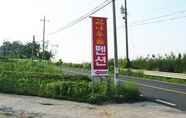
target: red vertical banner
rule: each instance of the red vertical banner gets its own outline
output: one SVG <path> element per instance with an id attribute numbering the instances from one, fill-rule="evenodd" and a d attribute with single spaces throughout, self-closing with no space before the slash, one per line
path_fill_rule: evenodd
<path id="1" fill-rule="evenodd" d="M 91 72 L 92 76 L 107 76 L 108 74 L 108 63 L 107 40 L 107 18 L 97 17 L 92 17 L 92 70 Z"/>

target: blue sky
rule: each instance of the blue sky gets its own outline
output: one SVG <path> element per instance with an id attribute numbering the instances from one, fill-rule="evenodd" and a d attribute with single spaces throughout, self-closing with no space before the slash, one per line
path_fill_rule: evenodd
<path id="1" fill-rule="evenodd" d="M 14 40 L 20 40 L 23 42 L 27 42 L 32 40 L 32 35 L 35 34 L 36 36 L 36 40 L 41 44 L 42 36 L 42 22 L 39 20 L 45 15 L 50 21 L 46 23 L 46 34 L 54 31 L 63 26 L 69 22 L 86 13 L 104 1 L 105 0 L 18 0 L 14 1 L 10 0 L 0 0 L 0 13 L 1 17 L 0 24 L 0 43 L 2 44 L 3 40 L 13 41 Z M 172 20 L 145 25 L 133 27 L 129 27 L 129 44 L 130 58 L 134 59 L 140 56 L 145 56 L 148 54 L 163 54 L 172 52 L 177 53 L 186 53 L 186 28 L 186 18 L 181 18 L 183 19 Z M 49 43 L 49 48 L 56 53 L 56 59 L 62 58 L 66 62 L 72 62 L 77 63 L 86 62 L 90 62 L 91 58 L 91 22 L 90 18 L 87 19 L 68 29 L 60 32 L 54 35 L 46 35 L 46 39 Z M 186 10 L 186 0 L 128 0 L 128 8 L 129 26 L 137 21 L 167 14 L 174 13 L 178 11 Z M 125 43 L 124 22 L 121 17 L 120 11 L 120 7 L 124 0 L 116 0 L 116 5 L 117 10 L 118 52 L 120 58 L 125 58 Z M 109 58 L 113 58 L 113 49 L 112 16 L 112 5 L 110 4 L 102 10 L 95 14 L 94 16 L 99 16 L 108 17 L 108 42 Z M 174 16 L 168 17 L 166 18 L 179 17 L 186 16 L 186 12 L 184 13 L 177 14 Z"/>

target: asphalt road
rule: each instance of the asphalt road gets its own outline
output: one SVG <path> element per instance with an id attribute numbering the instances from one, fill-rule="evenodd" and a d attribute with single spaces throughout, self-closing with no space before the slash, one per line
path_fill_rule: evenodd
<path id="1" fill-rule="evenodd" d="M 165 104 L 182 110 L 186 111 L 186 87 L 185 85 L 177 84 L 173 84 L 165 82 L 163 82 L 155 80 L 146 80 L 134 77 L 124 76 L 120 76 L 119 79 L 120 82 L 131 81 L 135 82 L 138 86 L 140 90 L 140 91 L 144 97 L 148 98 L 151 100 Z M 90 76 L 90 73 L 76 70 L 70 70 L 67 69 L 63 70 L 65 73 L 77 74 Z"/>
<path id="2" fill-rule="evenodd" d="M 168 89 L 170 89 L 174 91 L 178 91 L 181 92 L 186 93 L 186 85 L 176 84 L 165 82 L 160 81 L 156 80 L 147 80 L 141 79 L 134 77 L 124 76 L 120 76 L 120 79 L 131 80 L 141 84 L 152 86 L 157 86 L 161 88 Z"/>
<path id="3" fill-rule="evenodd" d="M 144 97 L 150 98 L 150 99 L 170 106 L 175 107 L 182 110 L 186 111 L 186 86 L 177 84 L 174 84 L 163 82 L 151 80 L 146 80 L 138 79 L 134 77 L 129 77 L 125 76 L 127 77 L 121 77 L 120 81 L 124 81 L 123 82 L 127 81 L 131 81 L 135 82 L 138 86 L 140 90 L 140 91 Z"/>

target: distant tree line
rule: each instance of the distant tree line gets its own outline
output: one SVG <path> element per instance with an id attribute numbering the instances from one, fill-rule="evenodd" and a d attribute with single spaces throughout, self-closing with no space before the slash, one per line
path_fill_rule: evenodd
<path id="1" fill-rule="evenodd" d="M 156 71 L 169 72 L 186 73 L 186 54 L 179 54 L 177 55 L 173 53 L 169 54 L 165 54 L 164 56 L 157 55 L 159 56 L 153 55 L 149 55 L 146 57 L 140 57 L 136 59 L 130 61 L 130 68 L 137 69 L 153 70 Z M 68 63 L 64 63 L 65 66 L 77 68 L 91 69 L 91 64 L 89 63 L 78 64 Z M 121 68 L 126 68 L 127 66 L 127 60 L 125 59 L 119 59 L 118 61 L 120 69 Z M 114 69 L 114 59 L 110 59 L 108 63 L 109 65 L 109 69 L 112 73 Z"/>
<path id="2" fill-rule="evenodd" d="M 36 42 L 35 41 L 26 43 L 26 44 L 21 43 L 23 42 L 18 41 L 8 42 L 10 41 L 5 41 L 0 47 L 0 57 L 12 58 L 29 59 L 42 59 L 42 55 L 44 60 L 50 60 L 53 56 L 53 55 L 50 51 L 46 51 L 42 52 L 41 49 L 41 45 Z"/>
<path id="3" fill-rule="evenodd" d="M 136 59 L 131 60 L 130 63 L 130 68 L 137 69 L 141 69 L 157 71 L 168 72 L 186 73 L 186 54 L 179 54 L 177 55 L 173 53 L 169 54 L 165 54 L 164 56 L 157 55 L 159 56 L 153 55 L 147 55 L 147 57 L 140 57 Z M 127 60 L 125 59 L 119 59 L 118 61 L 120 69 L 121 68 L 126 68 L 127 66 Z M 114 68 L 114 59 L 110 59 L 109 62 L 109 70 L 111 70 L 111 72 Z"/>
<path id="4" fill-rule="evenodd" d="M 154 70 L 166 72 L 172 72 L 185 73 L 186 71 L 186 54 L 180 54 L 176 55 L 172 53 L 168 55 L 166 54 L 163 56 L 154 56 L 156 55 L 149 56 L 149 55 L 145 58 L 141 57 L 131 61 L 131 67 L 135 69 L 139 69 Z"/>

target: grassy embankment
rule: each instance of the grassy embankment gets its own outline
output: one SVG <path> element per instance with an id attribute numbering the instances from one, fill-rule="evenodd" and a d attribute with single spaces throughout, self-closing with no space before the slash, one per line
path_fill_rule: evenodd
<path id="1" fill-rule="evenodd" d="M 165 54 L 164 56 L 156 56 L 154 55 L 150 56 L 150 55 L 144 58 L 142 57 L 138 58 L 134 60 L 131 60 L 131 68 L 136 69 L 140 69 L 156 71 L 166 72 L 181 73 L 186 73 L 186 54 L 179 54 L 177 55 L 173 53 L 169 54 Z"/>
<path id="2" fill-rule="evenodd" d="M 140 57 L 136 59 L 130 61 L 130 68 L 132 68 L 128 71 L 124 70 L 127 66 L 127 60 L 125 59 L 119 59 L 118 62 L 120 66 L 121 69 L 120 72 L 121 75 L 126 75 L 133 76 L 137 77 L 141 79 L 150 79 L 157 80 L 161 81 L 174 83 L 179 84 L 186 84 L 186 80 L 174 78 L 167 77 L 153 76 L 148 75 L 144 75 L 143 71 L 139 71 L 139 72 L 132 71 L 132 69 L 147 70 L 158 71 L 163 72 L 182 73 L 186 73 L 186 54 L 179 54 L 177 55 L 173 53 L 169 54 L 161 55 L 151 55 L 153 56 L 148 55 L 147 57 Z M 92 69 L 90 63 L 78 64 L 74 64 L 70 63 L 68 64 L 64 64 L 65 66 L 73 68 L 82 68 L 88 70 Z M 109 62 L 109 69 L 112 75 L 114 71 L 114 59 L 110 59 Z"/>
<path id="3" fill-rule="evenodd" d="M 133 71 L 133 69 L 120 68 L 120 75 L 125 75 L 135 77 L 137 77 L 137 79 L 144 79 L 157 80 L 159 81 L 172 83 L 177 84 L 186 84 L 186 80 L 182 79 L 174 78 L 159 76 L 155 76 L 147 75 L 144 74 L 143 70 L 137 70 Z M 62 66 L 66 66 L 66 68 L 71 69 L 76 71 L 76 70 L 84 72 L 90 71 L 90 68 L 83 67 L 83 64 L 66 64 Z M 110 69 L 110 76 L 113 76 L 113 69 Z"/>
<path id="4" fill-rule="evenodd" d="M 95 85 L 93 90 L 92 87 L 92 83 L 89 77 L 85 76 L 77 75 L 65 75 L 56 65 L 49 62 L 45 62 L 26 60 L 16 60 L 0 59 L 0 92 L 5 93 L 9 93 L 25 95 L 29 95 L 45 97 L 52 98 L 70 100 L 84 102 L 92 103 L 96 103 L 100 104 L 104 102 L 129 102 L 136 101 L 140 100 L 140 93 L 138 89 L 134 84 L 130 83 L 116 87 L 111 79 L 109 84 L 105 80 L 98 81 Z"/>
<path id="5" fill-rule="evenodd" d="M 175 84 L 186 84 L 186 80 L 184 79 L 173 78 L 167 77 L 157 76 L 145 75 L 143 71 L 142 70 L 136 71 L 137 70 L 133 71 L 131 70 L 133 69 L 122 69 L 121 71 L 120 69 L 120 74 L 123 75 L 131 76 L 136 77 L 139 79 L 155 80 L 156 80 L 164 82 L 167 82 Z"/>

